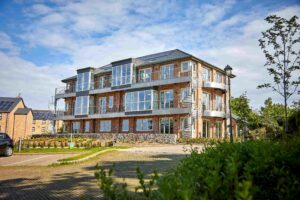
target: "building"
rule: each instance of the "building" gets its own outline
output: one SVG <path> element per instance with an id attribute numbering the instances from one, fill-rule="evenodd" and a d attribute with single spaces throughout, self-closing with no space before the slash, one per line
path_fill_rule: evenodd
<path id="1" fill-rule="evenodd" d="M 32 134 L 46 134 L 56 132 L 62 128 L 63 124 L 64 123 L 60 120 L 57 120 L 56 123 L 56 127 L 55 125 L 56 130 L 54 130 L 54 118 L 55 116 L 53 112 L 49 110 L 33 110 L 33 115 L 32 130 Z"/>
<path id="2" fill-rule="evenodd" d="M 65 112 L 61 115 L 57 115 L 57 119 L 63 120 L 65 125 L 65 132 L 82 133 L 141 133 L 164 134 L 176 134 L 178 138 L 183 137 L 225 138 L 228 133 L 228 100 L 227 79 L 223 70 L 183 51 L 176 49 L 173 50 L 140 57 L 115 61 L 108 65 L 98 68 L 88 67 L 77 70 L 77 75 L 61 80 L 67 86 L 56 89 L 55 100 L 64 99 L 65 103 Z"/>
<path id="3" fill-rule="evenodd" d="M 31 135 L 32 123 L 33 116 L 32 111 L 31 109 L 26 107 L 22 98 L 18 97 L 16 98 L 4 97 L 0 97 L 0 132 L 6 132 L 12 139 L 17 140 L 20 138 L 24 138 Z"/>

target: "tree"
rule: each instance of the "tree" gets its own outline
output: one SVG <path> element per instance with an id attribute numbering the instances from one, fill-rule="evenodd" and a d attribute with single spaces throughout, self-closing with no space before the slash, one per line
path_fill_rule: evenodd
<path id="1" fill-rule="evenodd" d="M 258 86 L 258 89 L 263 88 L 270 88 L 274 91 L 281 95 L 284 99 L 284 110 L 285 132 L 289 131 L 288 130 L 288 115 L 287 111 L 288 107 L 288 100 L 297 90 L 298 86 L 300 83 L 299 68 L 300 70 L 300 47 L 299 49 L 300 41 L 300 26 L 297 21 L 298 17 L 294 16 L 289 20 L 279 17 L 275 15 L 270 15 L 265 20 L 273 26 L 262 33 L 262 39 L 259 39 L 259 45 L 263 51 L 267 61 L 266 61 L 265 65 L 269 74 L 273 77 L 273 83 L 265 83 Z M 300 91 L 297 92 L 300 94 Z"/>
<path id="2" fill-rule="evenodd" d="M 252 111 L 251 107 L 249 105 L 249 100 L 246 95 L 246 92 L 236 98 L 232 98 L 231 102 L 232 108 L 232 112 L 236 115 L 238 116 L 237 122 L 239 127 L 240 128 L 244 131 L 242 132 L 246 132 L 247 129 L 254 129 L 258 127 L 259 120 L 258 119 L 258 115 Z"/>

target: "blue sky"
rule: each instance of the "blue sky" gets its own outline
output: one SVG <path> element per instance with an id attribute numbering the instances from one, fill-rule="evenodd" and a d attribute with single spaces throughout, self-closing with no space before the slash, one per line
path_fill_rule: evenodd
<path id="1" fill-rule="evenodd" d="M 255 86 L 270 79 L 264 66 L 265 60 L 261 51 L 258 46 L 258 40 L 261 36 L 260 32 L 264 30 L 269 26 L 262 19 L 271 14 L 276 14 L 287 18 L 300 13 L 300 3 L 296 1 L 252 1 L 248 0 L 240 1 L 206 1 L 194 0 L 188 1 L 131 0 L 115 1 L 85 0 L 25 0 L 0 0 L 0 96 L 17 96 L 19 92 L 29 107 L 47 109 L 49 101 L 54 94 L 55 87 L 62 86 L 61 79 L 74 75 L 77 68 L 89 66 L 99 67 L 113 61 L 130 57 L 135 57 L 176 48 L 186 51 L 221 68 L 228 64 L 232 66 L 237 77 L 233 81 L 233 95 L 237 96 L 246 91 L 254 108 L 259 108 L 267 97 L 272 97 L 276 102 L 281 101 L 281 97 L 268 90 L 257 90 Z M 299 100 L 299 95 L 293 97 L 290 101 Z"/>

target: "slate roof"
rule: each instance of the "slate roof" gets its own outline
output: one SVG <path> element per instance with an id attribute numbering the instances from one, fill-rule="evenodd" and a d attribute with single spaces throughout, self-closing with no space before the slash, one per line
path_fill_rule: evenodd
<path id="1" fill-rule="evenodd" d="M 4 97 L 0 97 L 0 112 L 11 112 L 17 104 L 21 101 L 22 101 L 22 98 L 16 97 L 18 98 Z"/>
<path id="2" fill-rule="evenodd" d="M 29 108 L 18 108 L 14 114 L 15 115 L 26 115 L 32 110 Z"/>
<path id="3" fill-rule="evenodd" d="M 33 113 L 33 119 L 36 120 L 53 120 L 55 116 L 50 110 L 34 110 L 32 111 Z"/>
<path id="4" fill-rule="evenodd" d="M 193 58 L 220 71 L 224 71 L 221 69 L 194 56 L 178 49 L 173 49 L 175 50 L 171 50 L 153 54 L 148 55 L 135 58 L 132 58 L 136 66 L 142 66 L 146 65 L 159 63 L 169 61 L 186 58 L 192 57 Z M 111 64 L 109 64 L 95 69 L 94 74 L 102 73 L 111 71 Z M 69 80 L 76 79 L 76 76 L 73 76 L 62 80 L 62 82 L 65 82 Z"/>

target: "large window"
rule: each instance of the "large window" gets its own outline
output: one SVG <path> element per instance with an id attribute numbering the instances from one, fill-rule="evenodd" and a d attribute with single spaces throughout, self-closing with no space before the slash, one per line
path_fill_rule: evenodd
<path id="1" fill-rule="evenodd" d="M 143 91 L 129 92 L 125 94 L 125 111 L 136 111 L 151 110 L 152 108 L 152 90 L 147 90 Z"/>
<path id="2" fill-rule="evenodd" d="M 181 101 L 185 101 L 188 100 L 188 99 L 191 95 L 191 90 L 188 86 L 187 88 L 182 88 L 181 91 Z"/>
<path id="3" fill-rule="evenodd" d="M 222 83 L 223 81 L 222 82 L 223 78 L 223 75 L 219 72 L 217 72 L 216 75 L 216 82 L 218 83 Z"/>
<path id="4" fill-rule="evenodd" d="M 100 121 L 100 132 L 110 132 L 111 130 L 111 121 L 110 120 L 106 120 L 104 121 Z"/>
<path id="5" fill-rule="evenodd" d="M 202 137 L 207 138 L 211 137 L 210 136 L 210 125 L 209 121 L 204 120 L 203 123 L 203 128 L 202 126 L 203 130 L 203 132 L 202 130 L 203 134 Z"/>
<path id="6" fill-rule="evenodd" d="M 79 133 L 80 129 L 80 122 L 72 122 L 72 132 L 75 133 Z"/>
<path id="7" fill-rule="evenodd" d="M 75 108 L 75 115 L 86 115 L 88 114 L 89 100 L 89 96 L 78 96 L 80 97 L 76 97 Z"/>
<path id="8" fill-rule="evenodd" d="M 99 100 L 99 113 L 101 114 L 102 113 L 106 113 L 106 97 L 100 97 Z"/>
<path id="9" fill-rule="evenodd" d="M 169 65 L 161 66 L 161 79 L 169 79 L 174 78 L 174 65 L 173 64 Z"/>
<path id="10" fill-rule="evenodd" d="M 137 119 L 136 124 L 136 130 L 139 131 L 149 131 L 153 130 L 153 123 L 152 119 Z"/>
<path id="11" fill-rule="evenodd" d="M 222 136 L 222 122 L 216 122 L 216 136 L 217 138 L 221 138 Z"/>
<path id="12" fill-rule="evenodd" d="M 128 119 L 124 119 L 123 121 L 122 119 L 122 131 L 127 132 L 125 131 L 129 131 L 129 120 Z"/>
<path id="13" fill-rule="evenodd" d="M 85 123 L 85 130 L 84 128 L 85 132 L 90 132 L 90 123 L 91 122 L 87 121 Z"/>
<path id="14" fill-rule="evenodd" d="M 192 130 L 191 129 L 190 124 L 191 126 L 190 122 L 190 118 L 188 117 L 183 117 L 185 118 L 181 118 L 181 130 L 186 131 Z"/>
<path id="15" fill-rule="evenodd" d="M 203 111 L 210 110 L 210 94 L 208 93 L 203 93 L 202 97 Z"/>
<path id="16" fill-rule="evenodd" d="M 202 68 L 202 76 L 203 82 L 207 82 L 211 81 L 211 70 L 210 70 L 206 68 Z"/>
<path id="17" fill-rule="evenodd" d="M 140 69 L 139 72 L 139 80 L 137 81 L 142 82 L 150 82 L 151 80 L 152 68 L 146 68 L 144 69 Z"/>
<path id="18" fill-rule="evenodd" d="M 131 63 L 127 63 L 129 64 L 118 65 L 120 66 L 114 66 L 112 69 L 112 86 L 117 86 L 129 84 L 131 83 Z"/>
<path id="19" fill-rule="evenodd" d="M 163 134 L 173 134 L 173 118 L 164 118 L 160 119 L 160 133 Z"/>
<path id="20" fill-rule="evenodd" d="M 222 111 L 222 96 L 218 95 L 216 95 L 215 98 L 216 98 L 215 101 L 216 111 Z"/>
<path id="21" fill-rule="evenodd" d="M 184 72 L 191 71 L 191 69 L 192 63 L 189 61 L 184 61 L 186 62 L 182 62 L 181 65 L 181 72 Z"/>
<path id="22" fill-rule="evenodd" d="M 79 91 L 84 91 L 89 90 L 90 81 L 91 77 L 91 73 L 89 72 L 83 72 L 85 73 L 81 73 L 77 74 L 77 82 L 76 89 L 77 93 Z"/>
<path id="23" fill-rule="evenodd" d="M 174 97 L 173 96 L 173 90 L 167 90 L 165 91 L 161 91 L 160 94 L 160 108 L 164 109 L 167 108 L 172 108 L 173 106 Z"/>
<path id="24" fill-rule="evenodd" d="M 113 103 L 114 99 L 113 96 L 109 96 L 109 107 L 110 109 L 113 108 Z"/>

